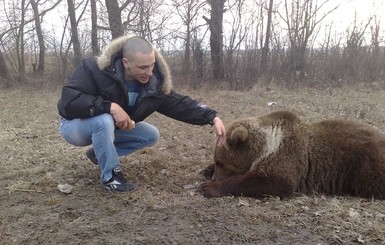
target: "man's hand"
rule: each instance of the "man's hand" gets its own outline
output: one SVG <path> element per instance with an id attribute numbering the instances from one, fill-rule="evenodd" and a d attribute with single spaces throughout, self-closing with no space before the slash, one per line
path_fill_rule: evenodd
<path id="1" fill-rule="evenodd" d="M 214 126 L 216 131 L 217 139 L 217 145 L 221 145 L 225 143 L 226 131 L 225 127 L 222 121 L 219 117 L 215 117 L 213 121 Z"/>
<path id="2" fill-rule="evenodd" d="M 130 118 L 126 112 L 117 104 L 113 102 L 111 103 L 110 112 L 113 117 L 115 121 L 115 126 L 123 130 L 129 130 L 135 128 L 135 122 L 132 120 Z"/>

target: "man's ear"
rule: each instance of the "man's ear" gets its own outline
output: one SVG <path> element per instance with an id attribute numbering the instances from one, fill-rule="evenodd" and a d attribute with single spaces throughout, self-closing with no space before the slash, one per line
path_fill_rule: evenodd
<path id="1" fill-rule="evenodd" d="M 126 69 L 129 68 L 129 62 L 127 58 L 122 58 L 122 61 L 123 65 Z"/>

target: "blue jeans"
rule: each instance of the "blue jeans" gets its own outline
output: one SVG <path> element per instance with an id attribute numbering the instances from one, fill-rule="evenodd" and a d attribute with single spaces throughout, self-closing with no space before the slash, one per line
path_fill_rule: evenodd
<path id="1" fill-rule="evenodd" d="M 135 128 L 130 130 L 120 130 L 115 128 L 113 117 L 109 114 L 104 114 L 85 119 L 79 119 L 67 120 L 63 118 L 61 119 L 60 128 L 60 134 L 70 144 L 78 146 L 86 146 L 92 144 L 99 166 L 101 173 L 101 181 L 107 181 L 111 179 L 112 175 L 112 170 L 119 166 L 119 156 L 124 156 L 142 148 L 154 145 L 158 141 L 160 137 L 158 129 L 149 123 L 143 122 L 136 123 Z"/>

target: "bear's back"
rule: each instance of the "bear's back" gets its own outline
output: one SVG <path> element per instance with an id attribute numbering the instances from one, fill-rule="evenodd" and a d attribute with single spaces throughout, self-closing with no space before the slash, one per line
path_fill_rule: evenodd
<path id="1" fill-rule="evenodd" d="M 382 192 L 385 193 L 385 154 L 385 135 L 371 127 L 355 122 L 347 120 L 327 120 L 312 124 L 313 129 L 309 139 L 309 161 L 308 184 L 313 191 L 328 194 L 346 194 L 363 196 L 374 194 L 380 195 L 377 193 L 372 193 L 371 190 L 378 190 L 378 185 L 384 186 Z"/>

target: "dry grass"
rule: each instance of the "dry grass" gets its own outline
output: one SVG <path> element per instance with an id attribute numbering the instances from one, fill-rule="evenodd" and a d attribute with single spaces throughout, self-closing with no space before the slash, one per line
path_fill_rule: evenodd
<path id="1" fill-rule="evenodd" d="M 174 121 L 158 114 L 152 115 L 148 120 L 159 128 L 162 136 L 160 142 L 154 147 L 142 150 L 122 159 L 122 167 L 128 178 L 139 187 L 132 193 L 115 194 L 104 191 L 98 184 L 99 171 L 84 156 L 85 148 L 73 147 L 62 140 L 58 132 L 58 117 L 56 111 L 58 89 L 34 89 L 30 87 L 4 89 L 0 91 L 0 144 L 1 148 L 0 161 L 1 206 L 0 213 L 0 244 L 217 244 L 385 244 L 385 202 L 348 197 L 298 196 L 288 200 L 280 200 L 272 197 L 261 200 L 230 197 L 214 199 L 204 199 L 195 189 L 203 180 L 200 171 L 212 161 L 212 151 L 215 140 L 214 130 L 209 126 L 193 126 Z M 287 90 L 275 87 L 257 87 L 251 91 L 241 92 L 205 89 L 201 91 L 179 90 L 217 109 L 223 120 L 227 122 L 239 117 L 262 114 L 275 109 L 287 109 L 294 110 L 307 120 L 311 121 L 333 117 L 354 119 L 376 127 L 385 133 L 385 91 L 365 87 L 345 88 L 336 88 L 324 90 L 308 89 Z M 71 195 L 58 192 L 57 184 L 70 184 L 73 188 Z M 267 102 L 276 102 L 276 106 L 268 106 Z"/>

